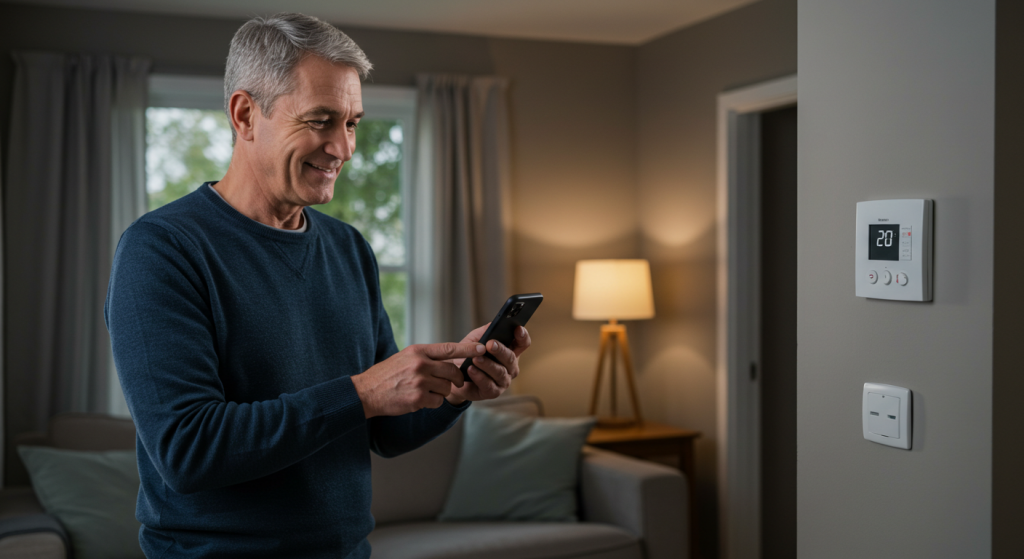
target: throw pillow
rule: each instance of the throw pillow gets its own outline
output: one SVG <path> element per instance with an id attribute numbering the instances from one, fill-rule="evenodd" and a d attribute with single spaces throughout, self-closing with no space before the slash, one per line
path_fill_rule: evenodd
<path id="1" fill-rule="evenodd" d="M 140 483 L 135 451 L 82 452 L 42 447 L 19 446 L 18 451 L 29 473 L 34 490 L 40 502 L 47 512 L 59 519 L 71 537 L 75 559 L 145 559 L 138 538 L 140 524 L 135 517 L 136 504 Z"/>
<path id="2" fill-rule="evenodd" d="M 466 412 L 461 452 L 453 483 L 439 520 L 444 521 L 469 520 L 576 521 L 576 492 L 582 447 L 595 422 L 595 418 L 541 418 L 493 410 L 477 405 Z"/>

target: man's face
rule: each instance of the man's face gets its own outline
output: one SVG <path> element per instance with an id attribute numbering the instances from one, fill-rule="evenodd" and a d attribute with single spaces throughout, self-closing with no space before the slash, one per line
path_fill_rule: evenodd
<path id="1" fill-rule="evenodd" d="M 333 64 L 316 56 L 306 56 L 293 71 L 294 87 L 290 93 L 278 97 L 274 104 L 271 119 L 258 112 L 255 120 L 253 138 L 257 169 L 265 179 L 266 194 L 275 201 L 304 206 L 327 203 L 332 199 L 335 180 L 343 164 L 352 158 L 356 140 L 356 126 L 363 114 L 361 99 L 361 86 L 357 71 L 351 67 Z"/>

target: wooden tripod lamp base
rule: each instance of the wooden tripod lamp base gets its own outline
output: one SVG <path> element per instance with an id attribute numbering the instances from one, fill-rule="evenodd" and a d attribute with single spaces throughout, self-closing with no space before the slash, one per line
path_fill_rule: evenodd
<path id="1" fill-rule="evenodd" d="M 599 401 L 606 358 L 610 363 L 609 374 L 611 416 L 598 416 L 598 425 L 607 428 L 624 428 L 642 425 L 643 420 L 636 391 L 629 341 L 625 325 L 617 323 L 616 319 L 611 319 L 609 323 L 601 326 L 601 337 L 599 355 L 591 402 L 590 415 L 596 415 Z M 620 350 L 622 355 L 626 382 L 633 412 L 632 416 L 619 416 L 617 408 L 617 354 Z"/>
<path id="2" fill-rule="evenodd" d="M 578 320 L 610 320 L 601 327 L 600 349 L 589 415 L 597 415 L 606 359 L 610 363 L 608 381 L 610 388 L 610 416 L 598 416 L 598 425 L 605 427 L 629 427 L 641 425 L 643 421 L 636 390 L 630 348 L 625 326 L 617 320 L 639 320 L 653 318 L 655 314 L 649 261 L 638 259 L 614 260 L 582 260 L 577 262 L 574 288 L 573 317 Z M 617 374 L 618 355 L 621 350 L 627 386 L 632 406 L 632 416 L 618 416 L 617 386 L 618 382 Z"/>

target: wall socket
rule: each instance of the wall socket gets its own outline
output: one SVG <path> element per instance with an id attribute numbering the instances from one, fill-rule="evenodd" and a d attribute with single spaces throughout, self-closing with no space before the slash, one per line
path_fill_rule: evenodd
<path id="1" fill-rule="evenodd" d="M 863 391 L 862 412 L 863 435 L 865 439 L 885 445 L 910 450 L 911 444 L 912 392 L 908 389 L 890 385 L 875 383 L 865 383 Z"/>

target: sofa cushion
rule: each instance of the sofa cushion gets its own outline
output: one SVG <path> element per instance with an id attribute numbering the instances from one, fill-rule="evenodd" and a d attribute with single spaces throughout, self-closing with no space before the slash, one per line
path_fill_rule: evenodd
<path id="1" fill-rule="evenodd" d="M 471 408 L 464 418 L 464 435 L 456 476 L 439 519 L 443 521 L 476 520 L 551 521 L 576 521 L 576 494 L 581 450 L 594 424 L 594 418 L 547 418 L 531 417 L 484 407 Z"/>
<path id="2" fill-rule="evenodd" d="M 566 558 L 609 559 L 642 559 L 640 541 L 624 530 L 610 525 L 587 523 L 500 522 L 423 522 L 393 525 L 379 528 L 369 535 L 373 559 L 465 559 L 485 557 L 489 559 L 555 559 Z"/>
<path id="3" fill-rule="evenodd" d="M 454 476 L 462 439 L 463 429 L 461 420 L 446 433 L 421 448 L 395 458 L 384 458 L 371 453 L 372 477 L 372 502 L 371 511 L 377 523 L 381 525 L 397 522 L 434 520 L 439 515 L 447 497 Z M 544 415 L 539 398 L 527 395 L 517 396 L 504 396 L 491 401 L 475 402 L 472 407 L 486 407 L 531 416 Z"/>
<path id="4" fill-rule="evenodd" d="M 435 519 L 443 506 L 453 478 L 462 438 L 462 421 L 460 420 L 450 430 L 424 446 L 411 452 L 392 458 L 383 458 L 371 452 L 372 482 L 372 496 L 371 511 L 377 524 Z"/>
<path id="5" fill-rule="evenodd" d="M 144 559 L 138 539 L 140 524 L 134 515 L 140 482 L 134 450 L 88 452 L 21 446 L 18 450 L 29 472 L 36 495 L 47 512 L 57 518 L 70 534 L 76 559 Z"/>

